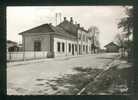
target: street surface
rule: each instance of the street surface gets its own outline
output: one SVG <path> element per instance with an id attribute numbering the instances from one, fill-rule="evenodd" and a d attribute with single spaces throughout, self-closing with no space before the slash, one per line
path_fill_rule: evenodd
<path id="1" fill-rule="evenodd" d="M 37 80 L 46 79 L 44 80 L 55 79 L 62 76 L 66 74 L 73 74 L 77 72 L 72 68 L 79 67 L 84 67 L 84 68 L 88 67 L 92 68 L 105 69 L 107 64 L 112 61 L 112 58 L 119 54 L 115 53 L 104 53 L 102 54 L 95 54 L 82 56 L 76 57 L 65 58 L 63 59 L 59 58 L 50 60 L 46 60 L 42 62 L 34 62 L 32 63 L 13 66 L 7 65 L 7 91 L 8 95 L 29 95 L 33 93 L 36 94 L 34 93 L 38 94 L 35 92 L 39 90 L 42 88 L 46 88 L 48 87 L 39 86 L 39 87 L 35 84 L 39 84 L 39 81 L 35 81 Z"/>

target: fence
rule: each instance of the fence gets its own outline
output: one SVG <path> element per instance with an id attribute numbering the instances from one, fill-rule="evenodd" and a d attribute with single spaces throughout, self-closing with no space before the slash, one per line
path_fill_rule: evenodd
<path id="1" fill-rule="evenodd" d="M 14 61 L 25 60 L 34 59 L 47 58 L 47 52 L 43 51 L 39 51 L 41 52 L 8 52 L 7 55 L 7 61 Z"/>

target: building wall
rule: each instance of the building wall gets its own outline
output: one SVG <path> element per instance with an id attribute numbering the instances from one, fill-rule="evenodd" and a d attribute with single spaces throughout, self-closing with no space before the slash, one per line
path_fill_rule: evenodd
<path id="1" fill-rule="evenodd" d="M 50 34 L 48 35 L 47 33 L 46 35 L 42 34 L 38 34 L 34 33 L 36 34 L 23 35 L 23 46 L 25 51 L 34 51 L 34 41 L 38 40 L 41 41 L 41 51 L 45 51 L 50 52 L 51 50 L 53 54 L 54 53 L 55 58 L 57 56 L 65 56 L 80 55 L 90 54 L 91 52 L 91 41 L 86 39 L 88 37 L 86 32 L 82 31 L 79 31 L 81 32 L 77 34 L 82 34 L 80 38 L 81 39 L 74 39 L 66 38 L 62 36 L 56 35 L 52 35 L 52 38 L 50 36 Z M 60 51 L 58 51 L 58 43 L 60 43 Z M 64 43 L 64 52 L 63 50 L 63 46 L 62 46 L 63 44 L 61 43 Z M 70 50 L 69 52 L 69 44 L 71 45 Z M 86 53 L 86 49 L 87 47 L 87 51 Z M 51 39 L 50 41 L 50 37 L 51 38 Z M 79 48 L 80 45 L 80 50 Z"/>
<path id="2" fill-rule="evenodd" d="M 90 54 L 91 52 L 91 47 L 90 49 L 91 45 L 91 42 L 88 38 L 89 36 L 90 35 L 81 29 L 79 29 L 78 32 L 78 45 L 80 45 L 80 53 L 83 54 Z M 79 51 L 78 50 L 78 52 L 79 52 Z"/>
<path id="3" fill-rule="evenodd" d="M 23 38 L 23 46 L 25 51 L 34 51 L 34 41 L 38 40 L 41 41 L 41 51 L 50 51 L 50 35 L 42 35 L 38 34 L 40 35 L 24 35 Z"/>
<path id="4" fill-rule="evenodd" d="M 77 55 L 77 51 L 75 49 L 75 45 L 77 45 L 77 40 L 69 39 L 58 36 L 54 36 L 54 50 L 55 56 L 69 56 L 73 55 L 73 51 L 74 51 L 74 55 Z M 58 43 L 60 43 L 60 51 L 58 51 Z M 64 43 L 64 51 L 62 51 L 63 48 L 62 43 Z M 69 49 L 69 43 L 71 45 L 70 52 Z M 72 45 L 74 45 L 74 49 L 73 50 Z"/>

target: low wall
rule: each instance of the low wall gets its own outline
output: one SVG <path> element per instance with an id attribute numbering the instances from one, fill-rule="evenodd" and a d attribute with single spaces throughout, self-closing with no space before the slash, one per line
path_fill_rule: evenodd
<path id="1" fill-rule="evenodd" d="M 39 51 L 41 52 L 7 52 L 7 61 L 14 61 L 25 60 L 34 59 L 47 58 L 47 52 L 43 51 Z"/>

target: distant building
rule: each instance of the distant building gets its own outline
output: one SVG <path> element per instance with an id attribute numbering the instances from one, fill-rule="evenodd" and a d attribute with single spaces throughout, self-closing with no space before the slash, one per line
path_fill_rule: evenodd
<path id="1" fill-rule="evenodd" d="M 106 52 L 119 52 L 119 46 L 114 43 L 115 42 L 111 42 L 103 47 L 107 48 L 106 49 Z"/>
<path id="2" fill-rule="evenodd" d="M 69 22 L 64 16 L 64 21 L 59 24 L 60 25 L 54 26 L 51 24 L 44 24 L 34 28 L 33 28 L 18 34 L 22 35 L 23 50 L 26 51 L 46 51 L 51 54 L 55 57 L 56 56 L 63 56 L 78 55 L 91 53 L 91 44 L 92 46 L 91 40 L 90 40 L 88 31 L 82 27 L 80 27 L 80 24 L 78 24 L 74 23 L 73 18 L 71 17 Z"/>
<path id="3" fill-rule="evenodd" d="M 18 43 L 10 40 L 7 40 L 7 52 L 14 52 L 19 50 L 19 48 L 17 44 Z"/>

